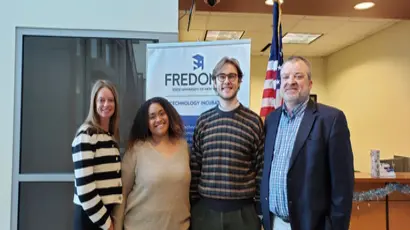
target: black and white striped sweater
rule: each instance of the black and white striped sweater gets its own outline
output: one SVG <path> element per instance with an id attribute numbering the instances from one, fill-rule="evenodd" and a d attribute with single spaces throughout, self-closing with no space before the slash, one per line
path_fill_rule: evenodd
<path id="1" fill-rule="evenodd" d="M 74 165 L 75 185 L 74 203 L 81 206 L 90 218 L 90 220 L 103 229 L 109 229 L 111 222 L 110 213 L 108 213 L 105 205 L 110 204 L 118 204 L 122 202 L 121 162 L 118 145 L 114 140 L 112 135 L 108 133 L 97 133 L 88 126 L 83 125 L 77 133 L 72 143 L 72 157 Z"/>

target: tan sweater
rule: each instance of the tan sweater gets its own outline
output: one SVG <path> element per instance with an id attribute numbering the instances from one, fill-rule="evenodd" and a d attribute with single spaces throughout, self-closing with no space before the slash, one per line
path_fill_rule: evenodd
<path id="1" fill-rule="evenodd" d="M 189 230 L 190 216 L 189 190 L 191 177 L 189 165 L 189 155 L 187 142 L 184 140 L 179 140 L 180 149 L 171 156 L 167 157 L 159 152 L 148 142 L 136 144 L 132 149 L 125 153 L 122 163 L 123 197 L 123 203 L 114 209 L 113 215 L 115 230 Z"/>

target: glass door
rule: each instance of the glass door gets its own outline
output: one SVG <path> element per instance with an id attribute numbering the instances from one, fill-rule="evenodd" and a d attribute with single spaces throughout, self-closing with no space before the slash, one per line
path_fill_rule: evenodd
<path id="1" fill-rule="evenodd" d="M 71 144 L 76 130 L 88 114 L 91 87 L 96 79 L 107 79 L 115 83 L 119 92 L 121 120 L 120 122 L 121 148 L 125 147 L 126 139 L 136 111 L 145 100 L 145 66 L 146 44 L 167 41 L 177 41 L 178 34 L 155 34 L 107 32 L 97 32 L 25 29 L 18 29 L 17 55 L 15 119 L 13 175 L 12 230 L 21 230 L 71 230 L 73 217 L 73 165 L 71 155 Z"/>

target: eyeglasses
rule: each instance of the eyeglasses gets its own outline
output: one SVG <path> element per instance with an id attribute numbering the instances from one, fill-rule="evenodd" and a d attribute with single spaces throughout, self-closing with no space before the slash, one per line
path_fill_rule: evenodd
<path id="1" fill-rule="evenodd" d="M 224 82 L 227 77 L 230 83 L 231 82 L 232 82 L 236 80 L 238 76 L 238 75 L 234 73 L 229 73 L 231 74 L 219 74 L 215 77 L 219 80 L 217 81 Z"/>

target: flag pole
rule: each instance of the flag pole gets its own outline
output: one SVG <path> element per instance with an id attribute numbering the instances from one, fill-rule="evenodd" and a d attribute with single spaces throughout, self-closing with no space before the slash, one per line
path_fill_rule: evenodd
<path id="1" fill-rule="evenodd" d="M 273 26 L 272 29 L 272 40 L 270 48 L 269 59 L 265 79 L 262 98 L 262 102 L 260 114 L 263 121 L 269 113 L 275 110 L 282 105 L 282 99 L 279 92 L 280 88 L 280 69 L 283 63 L 282 40 L 281 13 L 281 9 L 280 4 L 278 0 L 274 0 L 274 3 L 272 9 Z"/>

